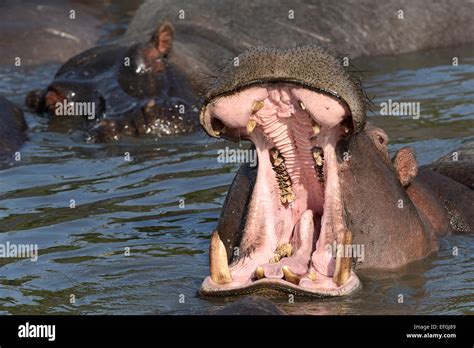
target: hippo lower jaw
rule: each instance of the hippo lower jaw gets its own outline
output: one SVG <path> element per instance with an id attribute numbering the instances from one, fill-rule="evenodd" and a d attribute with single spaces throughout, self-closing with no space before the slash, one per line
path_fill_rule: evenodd
<path id="1" fill-rule="evenodd" d="M 226 250 L 216 230 L 211 237 L 210 258 L 210 277 L 205 278 L 200 291 L 202 295 L 211 296 L 239 295 L 254 292 L 283 292 L 315 297 L 348 295 L 360 286 L 360 281 L 351 268 L 352 260 L 341 253 L 341 246 L 352 244 L 352 236 L 344 221 L 342 198 L 339 182 L 339 170 L 336 146 L 339 140 L 352 131 L 348 108 L 343 102 L 322 92 L 311 91 L 300 86 L 286 83 L 276 83 L 251 87 L 233 95 L 217 98 L 208 105 L 201 115 L 201 122 L 209 133 L 225 133 L 226 137 L 233 139 L 249 139 L 255 144 L 258 157 L 258 168 L 257 177 L 248 209 L 237 258 L 228 267 Z"/>

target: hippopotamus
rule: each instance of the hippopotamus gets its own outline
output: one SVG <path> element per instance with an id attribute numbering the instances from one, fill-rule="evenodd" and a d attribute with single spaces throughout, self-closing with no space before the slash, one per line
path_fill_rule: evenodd
<path id="1" fill-rule="evenodd" d="M 253 293 L 274 294 L 288 293 L 296 295 L 315 297 L 348 295 L 362 286 L 356 271 L 363 269 L 397 269 L 413 261 L 420 260 L 437 251 L 440 237 L 447 234 L 472 232 L 474 224 L 474 202 L 472 162 L 472 149 L 459 152 L 455 170 L 442 170 L 440 166 L 419 168 L 414 150 L 408 147 L 401 148 L 391 160 L 387 151 L 388 137 L 383 130 L 368 123 L 366 119 L 367 101 L 361 83 L 344 68 L 343 60 L 335 58 L 327 49 L 312 45 L 286 49 L 259 46 L 245 51 L 221 70 L 205 93 L 200 114 L 200 123 L 209 136 L 237 141 L 248 140 L 254 144 L 258 160 L 257 169 L 246 164 L 239 170 L 229 191 L 216 230 L 211 234 L 209 256 L 210 275 L 203 282 L 200 291 L 204 296 L 227 296 Z"/>
<path id="2" fill-rule="evenodd" d="M 66 105 L 81 106 L 82 102 L 94 106 L 94 115 L 85 115 L 95 120 L 88 123 L 87 138 L 90 142 L 117 140 L 124 135 L 163 135 L 189 132 L 196 129 L 195 118 L 198 96 L 195 92 L 203 89 L 225 59 L 233 58 L 244 49 L 263 43 L 282 48 L 318 43 L 330 44 L 348 56 L 400 53 L 448 44 L 459 44 L 472 40 L 469 29 L 473 24 L 463 6 L 455 6 L 449 1 L 438 4 L 426 12 L 426 6 L 420 2 L 396 1 L 382 4 L 372 0 L 363 1 L 355 7 L 349 2 L 315 1 L 311 3 L 301 0 L 280 2 L 278 6 L 268 6 L 268 1 L 262 0 L 247 2 L 197 0 L 192 2 L 186 1 L 163 0 L 145 2 L 134 17 L 121 44 L 97 47 L 72 58 L 58 72 L 46 90 L 29 93 L 26 103 L 39 112 L 47 112 L 57 115 L 56 106 L 67 109 Z M 440 32 L 440 25 L 450 20 L 451 25 Z M 131 45 L 127 43 L 138 41 L 143 43 Z M 144 33 L 152 36 L 147 42 Z"/>
<path id="3" fill-rule="evenodd" d="M 275 2 L 264 0 L 241 1 L 225 0 L 147 0 L 139 9 L 129 25 L 126 36 L 130 38 L 138 39 L 145 33 L 151 31 L 164 20 L 170 21 L 174 26 L 177 34 L 172 58 L 199 84 L 204 86 L 208 77 L 213 76 L 226 60 L 234 58 L 244 50 L 263 44 L 280 48 L 289 48 L 306 45 L 330 46 L 344 57 L 353 58 L 362 56 L 391 55 L 446 46 L 460 45 L 474 40 L 470 34 L 474 29 L 474 23 L 471 18 L 472 5 L 468 3 L 451 0 L 434 3 L 426 1 L 396 0 L 383 1 L 371 0 L 354 1 L 350 0 L 333 1 L 329 0 L 282 0 Z"/>
<path id="4" fill-rule="evenodd" d="M 85 122 L 87 133 L 87 140 L 91 142 L 103 142 L 118 139 L 125 135 L 132 136 L 147 134 L 158 136 L 183 133 L 194 130 L 196 123 L 194 104 L 196 99 L 192 88 L 178 68 L 167 60 L 167 56 L 171 49 L 174 36 L 174 29 L 169 23 L 163 22 L 147 42 L 128 45 L 108 45 L 95 47 L 69 59 L 57 72 L 53 80 L 45 90 L 30 92 L 26 98 L 26 104 L 37 112 L 46 112 L 58 119 L 67 116 L 80 116 Z"/>
<path id="5" fill-rule="evenodd" d="M 0 95 L 0 160 L 10 156 L 19 148 L 27 138 L 26 132 L 27 128 L 27 125 L 24 118 L 22 110 L 4 97 Z"/>
<path id="6" fill-rule="evenodd" d="M 94 46 L 98 41 L 100 34 L 100 21 L 97 17 L 99 12 L 84 4 L 84 1 L 78 0 L 61 1 L 57 0 L 42 1 L 32 0 L 3 0 L 0 5 L 0 46 L 2 50 L 0 57 L 0 64 L 14 67 L 52 62 L 64 62 L 70 57 Z"/>

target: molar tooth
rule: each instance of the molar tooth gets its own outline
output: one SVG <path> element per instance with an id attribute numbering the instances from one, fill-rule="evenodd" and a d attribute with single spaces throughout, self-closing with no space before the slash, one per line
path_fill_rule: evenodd
<path id="1" fill-rule="evenodd" d="M 274 147 L 270 149 L 270 159 L 273 169 L 276 174 L 276 177 L 279 188 L 280 194 L 280 200 L 282 204 L 290 203 L 295 200 L 295 196 L 293 192 L 291 179 L 286 169 L 285 162 L 283 157 L 278 149 Z"/>
<path id="2" fill-rule="evenodd" d="M 319 167 L 323 166 L 324 162 L 324 155 L 322 149 L 319 147 L 314 147 L 312 150 L 312 152 L 313 158 L 317 166 Z"/>
<path id="3" fill-rule="evenodd" d="M 318 135 L 320 132 L 320 125 L 313 120 L 312 125 L 313 134 L 316 135 Z"/>
<path id="4" fill-rule="evenodd" d="M 210 249 L 209 254 L 210 274 L 213 281 L 219 284 L 226 284 L 232 282 L 232 277 L 230 273 L 227 261 L 227 253 L 225 247 L 223 243 L 220 239 L 217 231 L 214 231 L 211 236 Z"/>
<path id="5" fill-rule="evenodd" d="M 291 193 L 287 195 L 286 198 L 287 202 L 290 203 L 294 201 L 295 199 L 295 195 L 292 193 Z"/>
<path id="6" fill-rule="evenodd" d="M 293 273 L 288 266 L 287 267 L 286 265 L 282 267 L 283 275 L 284 273 L 284 278 L 285 280 L 294 284 L 298 285 L 301 277 Z"/>
<path id="7" fill-rule="evenodd" d="M 256 120 L 250 119 L 249 120 L 246 127 L 247 128 L 247 132 L 250 134 L 252 133 L 255 128 L 257 124 Z"/>
<path id="8" fill-rule="evenodd" d="M 316 157 L 315 160 L 317 166 L 321 167 L 323 164 L 323 157 L 322 159 L 321 155 L 320 155 Z"/>

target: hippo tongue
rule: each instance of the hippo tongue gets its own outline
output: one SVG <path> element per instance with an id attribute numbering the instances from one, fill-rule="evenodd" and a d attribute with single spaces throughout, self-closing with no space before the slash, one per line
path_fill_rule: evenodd
<path id="1" fill-rule="evenodd" d="M 314 246 L 313 237 L 315 233 L 313 218 L 313 212 L 308 209 L 302 214 L 300 219 L 295 226 L 294 233 L 292 240 L 293 249 L 297 249 L 291 256 L 283 258 L 277 263 L 267 263 L 262 266 L 266 278 L 282 278 L 291 273 L 297 276 L 307 275 L 309 263 Z M 284 275 L 283 268 L 284 266 L 286 266 Z"/>

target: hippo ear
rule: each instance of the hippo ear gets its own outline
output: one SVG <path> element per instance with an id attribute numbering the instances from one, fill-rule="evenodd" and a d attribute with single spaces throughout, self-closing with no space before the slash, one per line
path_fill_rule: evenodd
<path id="1" fill-rule="evenodd" d="M 162 55 L 167 55 L 171 49 L 174 36 L 174 29 L 170 22 L 163 22 L 160 26 L 157 32 L 152 39 L 155 46 Z"/>
<path id="2" fill-rule="evenodd" d="M 405 187 L 409 185 L 416 176 L 418 172 L 418 164 L 415 156 L 415 152 L 413 148 L 409 147 L 404 147 L 398 151 L 395 155 L 392 160 L 398 178 L 401 184 Z"/>

